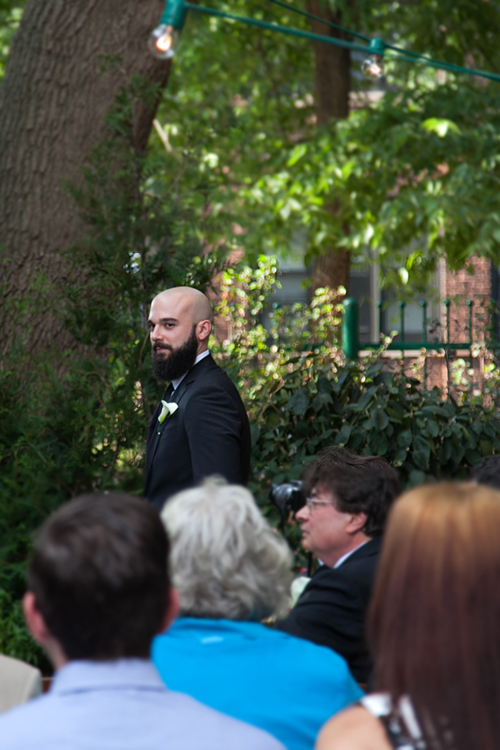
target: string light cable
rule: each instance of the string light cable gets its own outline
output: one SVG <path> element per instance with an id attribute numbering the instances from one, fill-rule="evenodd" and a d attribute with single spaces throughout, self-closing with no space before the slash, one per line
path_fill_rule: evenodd
<path id="1" fill-rule="evenodd" d="M 368 43 L 363 45 L 337 37 L 323 35 L 258 19 L 238 15 L 217 9 L 194 4 L 186 0 L 166 0 L 165 9 L 158 25 L 151 34 L 148 43 L 151 53 L 156 57 L 163 60 L 171 59 L 175 55 L 180 39 L 180 33 L 184 25 L 189 10 L 242 23 L 264 29 L 314 41 L 319 41 L 366 54 L 361 70 L 371 80 L 381 77 L 384 73 L 384 59 L 392 59 L 409 63 L 419 64 L 453 73 L 471 75 L 500 82 L 500 75 L 452 64 L 401 48 L 378 38 L 369 38 L 314 15 L 301 10 L 281 0 L 268 0 L 268 1 L 309 18 L 320 22 Z"/>

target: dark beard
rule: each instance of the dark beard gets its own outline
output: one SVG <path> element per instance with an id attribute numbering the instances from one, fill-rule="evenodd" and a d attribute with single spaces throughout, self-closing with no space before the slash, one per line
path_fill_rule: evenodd
<path id="1" fill-rule="evenodd" d="M 193 326 L 192 331 L 188 339 L 178 349 L 170 349 L 170 354 L 165 357 L 159 356 L 153 347 L 152 350 L 152 369 L 154 377 L 160 382 L 163 383 L 177 379 L 183 376 L 194 365 L 197 354 L 198 343 L 195 332 L 195 326 Z"/>

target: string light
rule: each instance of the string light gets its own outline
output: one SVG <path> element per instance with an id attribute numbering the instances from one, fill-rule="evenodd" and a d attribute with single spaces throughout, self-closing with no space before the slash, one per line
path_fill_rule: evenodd
<path id="1" fill-rule="evenodd" d="M 368 57 L 362 62 L 362 72 L 365 77 L 371 80 L 380 79 L 384 74 L 384 64 L 383 60 L 384 56 L 385 48 L 384 42 L 380 39 L 374 39 L 370 41 Z"/>
<path id="2" fill-rule="evenodd" d="M 375 80 L 384 75 L 384 57 L 409 63 L 416 63 L 458 74 L 466 74 L 500 82 L 500 75 L 455 65 L 434 59 L 396 46 L 377 38 L 371 40 L 368 46 L 350 42 L 340 37 L 326 36 L 253 18 L 245 17 L 192 3 L 187 0 L 166 0 L 165 9 L 158 27 L 152 32 L 149 42 L 149 48 L 154 55 L 163 60 L 171 59 L 175 53 L 188 10 L 192 10 L 213 16 L 220 17 L 272 31 L 346 48 L 367 55 L 362 65 L 363 72 L 370 80 Z M 295 8 L 282 0 L 270 0 L 293 11 L 321 20 Z M 366 37 L 332 23 L 326 23 L 359 39 L 367 40 Z"/>
<path id="3" fill-rule="evenodd" d="M 180 33 L 184 24 L 188 9 L 188 6 L 181 0 L 168 0 L 158 26 L 154 29 L 149 38 L 148 45 L 151 52 L 155 57 L 161 60 L 168 60 L 173 58 L 176 53 L 180 40 Z"/>

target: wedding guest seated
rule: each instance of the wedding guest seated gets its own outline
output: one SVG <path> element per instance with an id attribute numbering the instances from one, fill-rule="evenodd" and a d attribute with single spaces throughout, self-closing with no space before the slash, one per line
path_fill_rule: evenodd
<path id="1" fill-rule="evenodd" d="M 124 495 L 101 494 L 81 497 L 65 504 L 43 526 L 36 541 L 28 578 L 29 590 L 24 599 L 25 616 L 32 635 L 44 647 L 56 670 L 50 692 L 0 716 L 0 748 L 7 750 L 29 750 L 34 747 L 52 750 L 164 750 L 169 747 L 178 750 L 284 750 L 281 744 L 267 733 L 216 712 L 187 696 L 167 691 L 149 658 L 152 637 L 164 629 L 177 612 L 177 597 L 170 587 L 167 569 L 168 539 L 155 509 L 140 499 Z"/>
<path id="2" fill-rule="evenodd" d="M 167 686 L 185 692 L 219 710 L 269 731 L 290 750 L 312 750 L 319 729 L 330 711 L 336 712 L 358 698 L 362 693 L 351 676 L 344 660 L 332 651 L 266 627 L 261 621 L 286 607 L 290 580 L 291 555 L 285 541 L 265 520 L 247 489 L 211 481 L 198 488 L 185 491 L 170 499 L 161 513 L 172 544 L 171 567 L 174 584 L 179 593 L 181 616 L 166 633 L 156 638 L 153 645 L 152 658 Z"/>
<path id="3" fill-rule="evenodd" d="M 0 713 L 23 703 L 40 694 L 42 689 L 41 674 L 39 670 L 23 661 L 0 654 Z"/>
<path id="4" fill-rule="evenodd" d="M 306 472 L 303 483 L 303 491 L 307 499 L 305 504 L 295 515 L 301 526 L 303 548 L 314 554 L 321 563 L 286 618 L 276 624 L 277 628 L 291 634 L 331 648 L 345 658 L 355 679 L 361 683 L 367 683 L 373 667 L 365 637 L 366 615 L 387 515 L 393 501 L 399 493 L 399 481 L 395 471 L 384 458 L 376 456 L 360 456 L 347 448 L 330 447 L 321 452 Z"/>
<path id="5" fill-rule="evenodd" d="M 456 750 L 497 750 L 500 746 L 500 599 L 497 592 L 500 575 L 500 493 L 487 487 L 464 483 L 444 483 L 413 489 L 398 500 L 390 517 L 376 579 L 369 620 L 369 635 L 376 663 L 376 693 L 363 698 L 360 705 L 334 717 L 322 730 L 316 750 L 389 750 L 396 747 L 411 750 L 451 749 Z"/>

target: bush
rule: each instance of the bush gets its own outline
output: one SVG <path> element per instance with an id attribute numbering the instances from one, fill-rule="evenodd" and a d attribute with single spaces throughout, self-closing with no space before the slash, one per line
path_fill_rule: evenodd
<path id="1" fill-rule="evenodd" d="M 383 357 L 383 348 L 368 359 L 355 362 L 347 360 L 340 348 L 341 295 L 319 289 L 310 306 L 296 305 L 288 310 L 268 310 L 267 327 L 261 324 L 268 294 L 275 277 L 276 265 L 272 260 L 261 258 L 257 273 L 247 269 L 226 271 L 221 286 L 222 303 L 219 311 L 233 322 L 233 341 L 226 347 L 229 365 L 245 399 L 250 417 L 253 441 L 251 487 L 261 508 L 277 524 L 278 512 L 271 507 L 268 497 L 271 484 L 300 478 L 307 463 L 314 460 L 320 450 L 330 445 L 346 446 L 359 453 L 384 456 L 398 471 L 403 488 L 434 479 L 469 478 L 472 467 L 484 457 L 500 451 L 500 422 L 493 397 L 498 379 L 492 369 L 483 396 L 472 397 L 466 373 L 462 373 L 460 388 L 454 397 L 445 395 L 438 389 L 426 390 L 417 379 L 403 372 L 399 364 Z M 301 564 L 300 535 L 297 526 L 292 522 L 284 531 Z M 219 354 L 224 357 L 224 346 Z"/>
<path id="2" fill-rule="evenodd" d="M 85 166 L 83 188 L 73 192 L 79 209 L 89 229 L 87 238 L 67 252 L 68 285 L 61 289 L 52 284 L 50 279 L 38 277 L 26 298 L 11 301 L 21 333 L 3 350 L 0 379 L 0 648 L 13 655 L 27 654 L 32 643 L 31 659 L 38 662 L 41 654 L 24 630 L 19 604 L 25 585 L 25 570 L 33 532 L 57 506 L 78 494 L 92 490 L 119 489 L 139 494 L 143 491 L 143 463 L 147 425 L 162 392 L 151 373 L 150 349 L 145 328 L 150 301 L 155 294 L 169 285 L 189 285 L 206 291 L 214 275 L 222 269 L 227 248 L 220 244 L 217 251 L 205 251 L 211 230 L 210 217 L 205 216 L 211 184 L 198 176 L 192 179 L 187 196 L 167 175 L 196 170 L 196 154 L 182 153 L 182 164 L 164 163 L 153 153 L 147 158 L 135 150 L 131 136 L 133 100 L 138 96 L 151 97 L 156 93 L 136 80 L 120 94 L 108 119 L 109 135 Z M 22 337 L 24 319 L 30 321 L 41 308 L 58 318 L 75 343 L 73 349 L 61 352 L 56 346 L 35 356 Z M 10 262 L 5 251 L 2 262 Z M 199 227 L 207 230 L 201 237 Z"/>
<path id="3" fill-rule="evenodd" d="M 481 403 L 457 403 L 451 398 L 444 400 L 438 388 L 426 392 L 416 379 L 401 372 L 387 370 L 385 361 L 375 358 L 366 364 L 347 362 L 336 352 L 330 363 L 325 363 L 325 355 L 310 352 L 284 362 L 285 373 L 280 383 L 271 390 L 264 383 L 254 395 L 259 403 L 259 412 L 254 427 L 255 440 L 253 450 L 255 479 L 263 490 L 272 482 L 299 478 L 303 465 L 314 458 L 318 451 L 330 444 L 345 446 L 365 455 L 382 455 L 398 470 L 403 488 L 434 479 L 469 477 L 471 468 L 484 457 L 500 451 L 500 421 L 493 410 Z"/>

